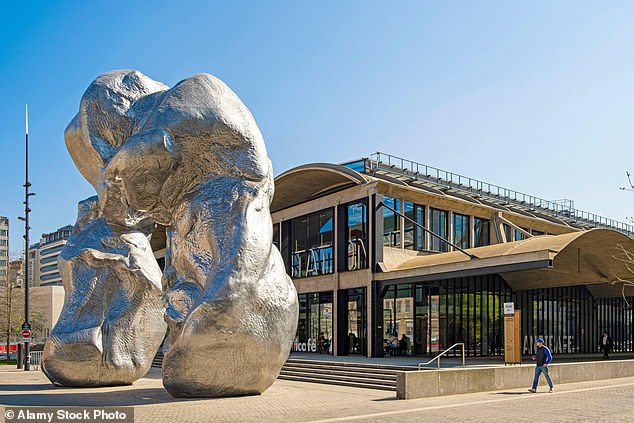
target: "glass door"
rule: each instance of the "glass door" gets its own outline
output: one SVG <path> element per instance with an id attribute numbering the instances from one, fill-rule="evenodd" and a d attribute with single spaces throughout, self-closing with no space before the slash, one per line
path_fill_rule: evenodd
<path id="1" fill-rule="evenodd" d="M 348 354 L 360 354 L 365 355 L 366 349 L 366 288 L 358 288 L 348 290 L 347 310 L 347 339 Z"/>

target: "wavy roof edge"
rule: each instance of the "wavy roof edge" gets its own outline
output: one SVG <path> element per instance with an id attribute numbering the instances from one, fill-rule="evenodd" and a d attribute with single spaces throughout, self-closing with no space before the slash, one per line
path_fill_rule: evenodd
<path id="1" fill-rule="evenodd" d="M 634 226 L 621 222 L 572 208 L 563 213 L 505 196 L 488 193 L 442 179 L 435 180 L 415 177 L 416 175 L 394 171 L 394 165 L 380 168 L 371 167 L 372 159 L 367 158 L 360 159 L 337 164 L 319 162 L 301 165 L 290 169 L 275 177 L 276 193 L 271 206 L 272 213 L 355 185 L 360 185 L 379 180 L 424 191 L 438 195 L 456 198 L 499 210 L 504 210 L 538 219 L 546 220 L 576 229 L 586 230 L 594 228 L 606 228 L 616 230 L 634 239 Z M 302 189 L 284 184 L 292 176 L 295 183 L 305 181 L 311 186 L 311 190 Z M 588 218 L 578 218 L 577 213 L 588 216 Z M 520 194 L 515 191 L 504 189 L 505 191 Z M 470 179 L 481 184 L 493 185 Z M 362 167 L 362 173 L 354 169 Z M 600 217 L 599 221 L 590 217 Z M 374 153 L 386 156 L 386 153 Z"/>

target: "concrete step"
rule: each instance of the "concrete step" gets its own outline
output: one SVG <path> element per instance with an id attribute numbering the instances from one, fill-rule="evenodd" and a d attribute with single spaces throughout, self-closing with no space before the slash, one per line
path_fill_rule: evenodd
<path id="1" fill-rule="evenodd" d="M 281 370 L 280 379 L 281 379 L 346 386 L 396 391 L 396 376 L 399 371 L 414 371 L 416 367 L 353 362 L 322 360 L 314 360 L 289 358 Z"/>
<path id="2" fill-rule="evenodd" d="M 395 380 L 376 379 L 370 376 L 361 374 L 355 375 L 335 375 L 333 374 L 297 372 L 291 370 L 287 370 L 283 368 L 280 374 L 282 375 L 308 379 L 315 379 L 331 381 L 340 381 L 351 382 L 369 385 L 378 386 L 395 387 Z"/>
<path id="3" fill-rule="evenodd" d="M 373 371 L 367 371 L 360 369 L 349 369 L 333 367 L 325 369 L 323 368 L 315 368 L 304 366 L 299 366 L 291 364 L 285 364 L 282 369 L 291 372 L 311 374 L 326 374 L 336 376 L 364 377 L 382 380 L 395 381 L 396 379 L 396 372 L 388 371 L 389 372 Z"/>
<path id="4" fill-rule="evenodd" d="M 156 368 L 162 368 L 163 354 L 162 352 L 157 352 L 152 362 L 151 367 Z"/>
<path id="5" fill-rule="evenodd" d="M 280 374 L 279 379 L 297 381 L 314 383 L 318 383 L 341 386 L 355 387 L 360 388 L 381 390 L 392 391 L 396 391 L 396 386 L 383 385 L 361 382 L 363 381 L 354 381 L 317 378 L 319 377 L 310 378 L 302 376 L 298 376 L 290 375 Z"/>
<path id="6" fill-rule="evenodd" d="M 408 366 L 388 365 L 368 363 L 351 362 L 318 360 L 312 360 L 289 358 L 285 364 L 302 364 L 306 365 L 327 367 L 348 368 L 357 368 L 365 370 L 375 370 L 398 371 L 414 371 L 418 369 L 414 366 Z"/>

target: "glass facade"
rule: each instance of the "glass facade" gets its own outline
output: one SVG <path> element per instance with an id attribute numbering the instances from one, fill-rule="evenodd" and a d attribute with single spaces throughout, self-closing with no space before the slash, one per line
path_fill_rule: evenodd
<path id="1" fill-rule="evenodd" d="M 596 336 L 594 344 L 598 345 L 604 331 L 607 331 L 612 338 L 613 342 L 612 352 L 630 352 L 634 351 L 633 344 L 634 340 L 633 331 L 633 311 L 634 297 L 627 298 L 610 298 L 597 300 L 593 305 L 596 306 L 598 317 L 598 326 L 594 332 Z"/>
<path id="2" fill-rule="evenodd" d="M 506 242 L 509 242 L 513 241 L 513 230 L 510 225 L 507 224 L 503 224 L 503 228 L 505 236 Z"/>
<path id="3" fill-rule="evenodd" d="M 462 278 L 450 279 L 437 282 L 440 303 L 439 307 L 440 321 L 440 348 L 444 349 L 458 342 L 464 342 L 467 355 L 472 356 L 484 356 L 499 355 L 503 353 L 503 303 L 508 301 L 510 297 L 510 291 L 503 280 L 497 275 L 490 275 L 482 277 Z"/>
<path id="4" fill-rule="evenodd" d="M 470 248 L 470 218 L 469 216 L 456 213 L 453 213 L 453 226 L 452 230 L 453 234 L 453 243 L 459 247 L 463 249 Z"/>
<path id="5" fill-rule="evenodd" d="M 400 229 L 401 225 L 401 218 L 391 210 L 383 206 L 383 245 L 391 247 L 400 247 L 401 243 Z M 400 213 L 401 200 L 388 197 L 385 197 L 383 201 L 387 206 L 399 212 Z"/>
<path id="6" fill-rule="evenodd" d="M 333 273 L 334 269 L 333 209 L 329 208 L 291 220 L 290 255 L 291 278 L 299 278 Z"/>
<path id="7" fill-rule="evenodd" d="M 425 226 L 425 207 L 408 201 L 404 201 L 404 215 L 412 221 L 404 218 L 404 248 L 420 251 L 426 249 L 425 240 L 425 231 L 413 223 L 414 222 L 421 226 Z"/>
<path id="8" fill-rule="evenodd" d="M 347 280 L 354 288 L 337 290 L 337 307 L 333 307 L 333 291 L 299 294 L 300 314 L 294 351 L 350 354 L 432 356 L 458 342 L 465 342 L 467 356 L 502 356 L 504 352 L 503 337 L 503 303 L 512 301 L 521 314 L 521 351 L 525 356 L 533 354 L 535 338 L 543 337 L 554 354 L 596 354 L 601 333 L 605 330 L 612 336 L 614 343 L 613 352 L 634 352 L 633 310 L 634 298 L 594 298 L 585 286 L 576 286 L 513 291 L 499 274 L 466 277 L 419 281 L 413 278 L 404 283 L 377 282 L 356 280 L 354 275 Z M 372 256 L 376 262 L 382 261 L 371 250 L 372 246 L 370 222 L 383 222 L 383 233 L 376 233 L 378 245 L 420 251 L 444 252 L 449 250 L 447 243 L 441 239 L 429 236 L 409 219 L 423 226 L 428 222 L 430 231 L 464 249 L 491 245 L 492 222 L 488 219 L 427 207 L 406 200 L 384 197 L 385 204 L 410 218 L 404 219 L 385 207 L 371 215 L 370 198 L 364 198 L 325 209 L 273 225 L 273 242 L 281 251 L 289 274 L 294 279 L 370 268 Z M 524 233 L 509 224 L 503 224 L 503 232 L 508 242 L 525 239 Z M 371 287 L 373 309 L 368 309 L 368 291 Z M 333 337 L 338 341 L 334 352 L 329 349 Z M 538 236 L 544 233 L 529 228 L 524 230 Z M 332 289 L 330 285 L 316 288 L 312 284 L 310 290 Z M 403 256 L 414 257 L 413 253 L 400 251 Z M 42 262 L 53 260 L 45 257 Z"/>
<path id="9" fill-rule="evenodd" d="M 293 345 L 293 351 L 304 352 L 328 353 L 333 337 L 333 295 L 331 291 L 318 293 L 302 294 L 298 294 L 299 304 L 299 312 L 297 332 Z M 323 345 L 320 341 L 322 332 L 324 338 L 329 341 L 327 345 Z"/>
<path id="10" fill-rule="evenodd" d="M 516 229 L 514 229 L 514 240 L 517 241 L 526 239 L 528 237 L 524 233 Z"/>
<path id="11" fill-rule="evenodd" d="M 474 220 L 474 247 L 478 247 L 483 246 L 490 245 L 490 222 L 488 219 L 484 219 L 475 217 Z"/>
<path id="12" fill-rule="evenodd" d="M 542 336 L 552 352 L 557 354 L 593 352 L 592 345 L 582 342 L 582 334 L 591 335 L 593 323 L 592 311 L 587 309 L 592 307 L 592 297 L 584 287 L 564 287 L 521 291 L 514 294 L 516 308 L 522 311 L 522 354 L 530 354 L 534 353 L 534 340 Z"/>
<path id="13" fill-rule="evenodd" d="M 464 342 L 468 356 L 500 356 L 504 354 L 503 333 L 503 303 L 512 301 L 521 314 L 521 350 L 523 355 L 534 354 L 535 339 L 542 337 L 554 354 L 590 354 L 598 352 L 599 339 L 603 331 L 608 331 L 614 342 L 613 352 L 634 352 L 633 309 L 627 305 L 634 303 L 634 298 L 594 299 L 584 286 L 575 286 L 519 291 L 513 292 L 499 275 L 486 275 L 477 277 L 457 278 L 424 283 L 412 283 L 387 286 L 381 293 L 383 353 L 429 356 L 458 342 Z M 404 333 L 409 343 L 406 350 L 396 343 L 390 348 L 390 341 L 400 340 Z M 459 351 L 452 351 L 451 355 L 459 355 Z"/>
<path id="14" fill-rule="evenodd" d="M 430 211 L 430 230 L 441 238 L 431 236 L 431 251 L 444 252 L 448 251 L 448 244 L 440 239 L 447 239 L 448 235 L 448 213 L 447 211 L 431 208 Z"/>
<path id="15" fill-rule="evenodd" d="M 426 286 L 411 284 L 400 284 L 387 287 L 382 294 L 383 316 L 383 327 L 385 331 L 383 341 L 384 354 L 393 355 L 425 355 L 438 351 L 439 343 L 439 300 L 437 289 Z"/>
<path id="16" fill-rule="evenodd" d="M 345 209 L 346 214 L 345 227 L 345 242 L 347 247 L 346 270 L 351 270 L 364 269 L 368 267 L 369 246 L 368 239 L 368 213 L 367 200 L 364 199 L 360 201 L 348 204 Z"/>

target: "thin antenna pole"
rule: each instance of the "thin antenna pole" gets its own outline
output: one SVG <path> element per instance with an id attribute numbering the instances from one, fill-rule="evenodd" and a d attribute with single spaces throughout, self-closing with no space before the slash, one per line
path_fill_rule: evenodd
<path id="1" fill-rule="evenodd" d="M 31 185 L 29 181 L 28 170 L 29 159 L 28 146 L 28 104 L 26 105 L 25 126 L 25 199 L 24 203 L 25 207 L 25 214 L 24 218 L 25 226 L 25 233 L 24 237 L 25 241 L 25 257 L 24 261 L 25 265 L 24 275 L 25 279 L 25 320 L 22 326 L 23 331 L 26 330 L 30 330 L 29 314 L 30 310 L 30 303 L 29 258 L 29 232 L 30 228 L 29 223 L 29 215 L 30 211 L 29 204 L 29 196 L 30 198 L 29 188 Z M 24 343 L 24 371 L 30 371 L 30 337 L 26 337 Z"/>

